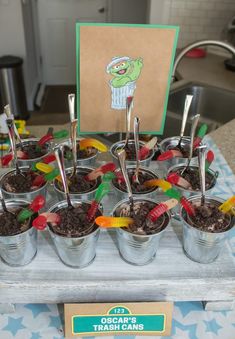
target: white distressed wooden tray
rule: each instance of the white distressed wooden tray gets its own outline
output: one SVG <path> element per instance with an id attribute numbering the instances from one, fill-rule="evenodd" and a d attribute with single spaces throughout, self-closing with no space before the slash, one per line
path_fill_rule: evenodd
<path id="1" fill-rule="evenodd" d="M 96 260 L 88 267 L 83 269 L 73 269 L 66 266 L 60 261 L 51 242 L 48 232 L 39 232 L 38 247 L 38 252 L 35 258 L 29 265 L 18 268 L 10 267 L 0 261 L 0 303 L 55 303 L 78 302 L 106 302 L 129 301 L 187 301 L 191 300 L 208 301 L 227 301 L 232 304 L 235 299 L 235 265 L 228 242 L 218 259 L 213 264 L 202 264 L 196 263 L 187 258 L 182 249 L 182 231 L 180 222 L 173 220 L 172 225 L 166 231 L 163 237 L 155 260 L 149 265 L 138 267 L 128 264 L 120 258 L 115 241 L 115 231 L 102 231 L 98 243 Z M 104 201 L 105 214 L 109 212 L 114 202 L 110 203 L 114 198 L 113 194 Z"/>

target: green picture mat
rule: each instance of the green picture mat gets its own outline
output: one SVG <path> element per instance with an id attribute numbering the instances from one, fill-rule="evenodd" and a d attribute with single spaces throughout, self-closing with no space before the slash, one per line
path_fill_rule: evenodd
<path id="1" fill-rule="evenodd" d="M 176 50 L 178 40 L 179 30 L 179 26 L 165 25 L 143 24 L 126 24 L 104 23 L 76 23 L 76 86 L 77 110 L 78 128 L 78 132 L 80 135 L 93 134 L 105 134 L 110 133 L 110 131 L 96 132 L 92 131 L 92 132 L 87 131 L 83 132 L 80 129 L 80 70 L 80 26 L 101 26 L 124 27 L 137 27 L 148 28 L 171 29 L 175 29 L 175 37 L 173 46 L 172 50 L 171 63 L 168 76 L 168 80 L 167 85 L 165 97 L 164 108 L 162 119 L 161 127 L 159 131 L 141 131 L 141 134 L 162 135 L 164 131 L 167 110 L 168 100 L 170 90 L 172 71 L 173 69 Z"/>

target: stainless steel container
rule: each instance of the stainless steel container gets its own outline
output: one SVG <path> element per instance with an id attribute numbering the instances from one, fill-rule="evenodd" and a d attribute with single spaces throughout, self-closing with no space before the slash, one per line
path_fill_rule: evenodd
<path id="1" fill-rule="evenodd" d="M 175 165 L 181 164 L 182 165 L 187 163 L 187 158 L 175 157 L 174 158 L 164 161 L 158 161 L 159 167 L 163 170 L 167 172 L 169 168 Z M 164 139 L 160 142 L 159 147 L 161 153 L 163 153 L 167 151 L 172 148 L 177 146 L 180 138 L 179 136 L 175 136 Z M 181 143 L 182 147 L 188 147 L 189 150 L 190 141 L 190 138 L 188 137 L 184 137 Z M 189 164 L 194 165 L 198 165 L 198 160 L 197 155 L 196 157 L 192 157 L 191 163 Z"/>
<path id="2" fill-rule="evenodd" d="M 87 266 L 92 263 L 95 258 L 96 254 L 96 246 L 100 231 L 98 227 L 91 233 L 85 236 L 81 237 L 68 237 L 56 234 L 50 227 L 48 227 L 51 237 L 56 249 L 58 255 L 62 262 L 66 265 L 75 268 L 82 268 Z M 67 207 L 67 201 L 61 201 L 52 206 L 48 211 L 55 213 L 62 208 Z M 75 206 L 86 203 L 87 204 L 92 204 L 88 201 L 84 201 L 72 200 L 72 204 Z M 102 209 L 100 206 L 100 213 Z"/>
<path id="3" fill-rule="evenodd" d="M 110 151 L 112 157 L 115 163 L 118 164 L 117 150 L 122 148 L 124 146 L 125 142 L 125 140 L 123 140 L 115 143 L 111 146 Z M 144 166 L 147 167 L 149 166 L 154 155 L 154 151 L 152 150 L 151 149 L 150 154 L 146 159 L 142 160 L 140 160 L 140 166 Z M 136 161 L 134 160 L 126 160 L 126 164 L 129 165 L 136 165 Z M 134 148 L 134 140 L 129 140 L 128 143 L 129 145 L 133 145 Z M 144 146 L 145 144 L 145 142 L 141 141 L 139 141 L 140 147 Z"/>
<path id="4" fill-rule="evenodd" d="M 97 149 L 96 151 L 95 149 L 96 153 L 89 157 L 84 159 L 78 158 L 77 161 L 78 166 L 93 166 L 95 165 L 97 156 L 99 152 L 98 151 Z M 62 145 L 69 146 L 71 149 L 71 140 L 69 139 L 67 140 L 62 142 L 56 145 Z M 65 159 L 65 168 L 74 166 L 72 160 L 69 160 Z M 77 142 L 80 142 L 78 141 L 82 139 L 77 139 Z"/>
<path id="5" fill-rule="evenodd" d="M 46 143 L 47 150 L 48 150 L 46 154 L 40 157 L 33 159 L 18 159 L 19 166 L 27 166 L 29 167 L 33 165 L 34 163 L 41 162 L 43 158 L 44 158 L 49 154 L 51 153 L 52 149 L 50 143 Z M 22 142 L 23 146 L 29 145 L 33 145 L 37 144 L 40 139 L 38 138 L 30 138 L 28 139 L 23 139 Z M 19 142 L 16 146 L 18 151 L 20 149 L 20 145 Z"/>
<path id="6" fill-rule="evenodd" d="M 5 199 L 21 199 L 31 201 L 38 195 L 40 194 L 41 195 L 46 196 L 47 189 L 48 183 L 46 182 L 43 186 L 36 190 L 30 192 L 22 193 L 15 193 L 6 191 L 3 187 L 4 180 L 9 176 L 15 173 L 17 171 L 15 169 L 11 170 L 2 175 L 0 179 L 0 188 Z M 28 170 L 28 167 L 20 167 L 21 171 Z"/>
<path id="7" fill-rule="evenodd" d="M 117 242 L 120 255 L 125 261 L 133 265 L 139 266 L 148 264 L 155 258 L 159 245 L 162 236 L 166 228 L 171 222 L 171 216 L 167 211 L 165 214 L 164 229 L 160 232 L 155 234 L 149 235 L 141 235 L 133 234 L 127 231 L 123 228 L 118 228 L 116 231 Z M 112 216 L 120 216 L 120 211 L 125 205 L 129 203 L 129 199 L 124 199 L 117 204 L 114 208 L 112 212 Z M 149 199 L 145 199 L 139 198 L 134 197 L 134 202 L 152 202 L 156 204 L 158 203 L 153 200 Z"/>
<path id="8" fill-rule="evenodd" d="M 148 192 L 144 193 L 133 193 L 134 196 L 138 197 L 142 196 L 143 198 L 154 199 L 158 193 L 160 193 L 158 186 L 153 188 L 150 188 Z M 128 193 L 123 191 L 115 185 L 114 186 L 113 180 L 111 184 L 112 187 L 111 192 L 112 190 L 115 192 L 115 196 L 118 200 L 119 201 L 123 199 L 128 198 Z M 140 167 L 140 171 L 147 173 L 153 178 L 150 179 L 156 179 L 160 178 L 160 176 L 156 171 L 155 173 L 147 168 L 143 167 Z M 127 173 L 128 171 L 129 170 L 133 170 L 137 167 L 132 165 L 128 166 L 127 167 Z M 122 170 L 118 169 L 114 172 L 120 171 Z"/>
<path id="9" fill-rule="evenodd" d="M 235 219 L 231 217 L 229 226 L 227 231 L 216 233 L 202 231 L 191 225 L 187 221 L 187 215 L 184 209 L 181 206 L 180 213 L 180 217 L 182 222 L 183 228 L 183 247 L 186 255 L 192 260 L 201 263 L 210 263 L 214 261 L 218 256 L 221 249 L 224 245 L 225 240 L 228 238 L 229 232 L 234 225 Z M 210 196 L 206 196 L 205 203 L 213 202 L 218 206 L 224 202 L 224 200 L 217 197 Z M 194 196 L 189 198 L 189 201 L 200 204 L 201 200 L 201 196 Z"/>
<path id="10" fill-rule="evenodd" d="M 99 178 L 96 180 L 96 184 L 93 190 L 88 192 L 80 193 L 70 193 L 70 195 L 71 199 L 80 200 L 93 200 L 98 187 L 100 182 L 101 182 Z M 65 195 L 64 191 L 60 190 L 58 186 L 56 184 L 56 180 L 53 181 L 53 186 L 57 196 L 57 199 L 60 201 L 65 199 Z M 87 174 L 93 170 L 94 170 L 94 168 L 88 167 L 77 166 L 77 173 L 86 174 Z M 72 173 L 73 169 L 72 166 L 71 168 L 67 168 L 65 171 L 66 175 L 70 173 Z"/>
<path id="11" fill-rule="evenodd" d="M 37 231 L 33 226 L 26 231 L 16 235 L 8 236 L 0 236 L 0 255 L 3 261 L 7 264 L 11 266 L 21 266 L 26 265 L 32 261 L 36 254 L 37 250 Z M 5 201 L 6 205 L 9 209 L 17 207 L 25 207 L 29 205 L 28 201 L 17 199 L 10 199 Z M 3 210 L 0 208 L 0 212 Z"/>

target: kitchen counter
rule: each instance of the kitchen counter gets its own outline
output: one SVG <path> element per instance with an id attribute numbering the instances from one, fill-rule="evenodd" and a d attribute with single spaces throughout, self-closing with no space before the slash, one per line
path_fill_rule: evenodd
<path id="1" fill-rule="evenodd" d="M 233 119 L 233 120 L 209 134 L 210 136 L 218 147 L 229 165 L 235 175 L 235 149 L 234 145 L 235 141 L 235 119 Z"/>

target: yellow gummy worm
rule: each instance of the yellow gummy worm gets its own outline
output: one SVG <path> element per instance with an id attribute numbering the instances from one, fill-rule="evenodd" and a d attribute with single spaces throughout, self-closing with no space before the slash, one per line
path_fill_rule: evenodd
<path id="1" fill-rule="evenodd" d="M 121 227 L 126 227 L 130 224 L 134 222 L 135 221 L 131 218 L 127 217 L 112 217 L 100 216 L 95 219 L 95 223 L 101 227 L 107 228 L 114 227 L 118 228 Z"/>
<path id="2" fill-rule="evenodd" d="M 234 215 L 235 213 L 235 208 L 234 210 L 235 204 L 235 195 L 233 196 L 227 200 L 222 204 L 219 206 L 219 210 L 223 213 L 227 213 L 231 211 Z"/>
<path id="3" fill-rule="evenodd" d="M 144 181 L 144 186 L 149 187 L 153 187 L 157 186 L 161 187 L 163 191 L 166 191 L 173 187 L 172 186 L 169 182 L 162 179 L 152 179 L 150 180 L 149 180 L 145 182 Z"/>
<path id="4" fill-rule="evenodd" d="M 80 150 L 81 149 L 83 149 L 89 147 L 93 147 L 100 151 L 101 152 L 107 152 L 107 150 L 108 150 L 106 145 L 105 145 L 101 142 L 95 139 L 89 138 L 85 139 L 83 139 L 79 141 Z"/>

